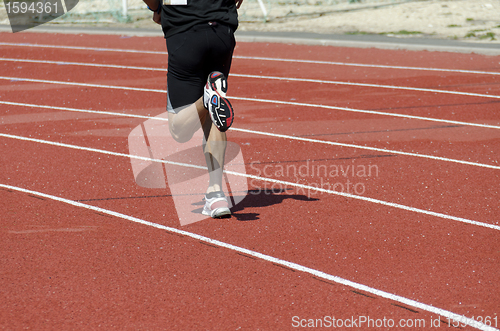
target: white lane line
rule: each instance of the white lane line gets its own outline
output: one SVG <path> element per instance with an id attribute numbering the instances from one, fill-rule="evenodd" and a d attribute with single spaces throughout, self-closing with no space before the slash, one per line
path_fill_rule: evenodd
<path id="1" fill-rule="evenodd" d="M 263 99 L 255 98 L 249 98 L 229 96 L 228 99 L 243 100 L 241 101 L 257 102 L 277 104 L 286 105 L 306 107 L 320 108 L 332 110 L 339 110 L 351 112 L 370 114 L 386 116 L 420 120 L 427 121 L 468 126 L 485 128 L 494 129 L 500 129 L 500 126 L 477 123 L 466 122 L 441 119 L 417 116 L 403 114 L 366 110 L 349 108 L 317 104 L 304 103 L 284 101 Z"/>
<path id="2" fill-rule="evenodd" d="M 487 98 L 500 99 L 500 95 L 482 94 L 476 93 L 455 91 L 438 89 L 421 88 L 402 86 L 386 85 L 335 81 L 301 78 L 284 77 L 272 76 L 254 75 L 231 73 L 231 76 L 235 77 L 256 79 L 260 79 L 284 81 L 291 81 L 305 83 L 325 84 L 351 86 L 377 88 L 423 92 L 458 95 Z M 131 66 L 127 66 L 104 64 L 74 62 L 58 61 L 34 60 L 29 60 L 5 58 L 0 58 L 0 61 L 35 63 L 83 66 L 123 69 L 153 71 L 159 71 L 166 72 L 168 69 L 160 68 L 155 68 Z"/>
<path id="3" fill-rule="evenodd" d="M 102 88 L 122 90 L 138 91 L 145 92 L 149 92 L 166 93 L 166 90 L 141 88 L 120 86 L 107 85 L 97 84 L 83 83 L 73 82 L 57 81 L 49 80 L 35 79 L 16 77 L 12 77 L 0 76 L 0 80 L 9 80 L 13 82 L 29 82 L 51 84 L 60 85 L 75 86 L 79 86 L 97 88 Z"/>
<path id="4" fill-rule="evenodd" d="M 373 147 L 350 144 L 308 138 L 272 133 L 245 129 L 234 127 L 232 127 L 231 130 L 245 133 L 268 136 L 277 138 L 323 144 L 334 146 L 345 147 L 373 151 L 408 156 L 413 157 L 417 157 L 439 161 L 449 162 L 478 167 L 500 170 L 500 166 L 479 163 L 429 155 L 377 148 Z M 0 104 L 6 104 L 8 105 L 35 108 L 52 109 L 77 112 L 101 114 L 149 119 L 168 120 L 166 119 L 160 119 L 153 117 L 138 115 L 116 113 L 95 111 L 80 109 L 61 107 L 43 106 L 30 104 L 0 101 Z"/>
<path id="5" fill-rule="evenodd" d="M 92 110 L 80 109 L 65 107 L 52 106 L 21 103 L 4 101 L 0 101 L 0 104 L 15 106 L 33 108 L 37 108 L 54 110 L 58 110 L 74 112 L 86 113 L 102 115 L 118 116 L 123 117 L 127 117 L 145 119 L 150 119 L 154 118 L 157 120 L 167 120 L 167 119 L 151 117 L 151 116 L 140 115 L 121 113 L 102 111 L 96 111 Z"/>
<path id="6" fill-rule="evenodd" d="M 109 64 L 90 63 L 84 62 L 75 62 L 61 61 L 39 60 L 28 59 L 10 58 L 1 58 L 0 56 L 0 61 L 10 62 L 27 63 L 47 64 L 62 65 L 67 65 L 80 66 L 91 67 L 106 68 L 134 70 L 154 71 L 158 71 L 167 72 L 167 68 L 153 68 L 149 67 L 129 66 Z"/>
<path id="7" fill-rule="evenodd" d="M 306 60 L 298 59 L 289 59 L 279 58 L 261 57 L 237 56 L 236 58 L 253 60 L 264 61 L 286 62 L 297 63 L 317 64 L 330 65 L 344 66 L 361 67 L 369 68 L 392 69 L 405 70 L 428 71 L 446 72 L 455 73 L 475 74 L 494 75 L 500 75 L 500 72 L 482 71 L 473 70 L 457 69 L 434 68 L 424 67 L 394 66 L 395 65 L 380 65 L 370 64 L 352 63 L 344 62 L 324 61 Z"/>
<path id="8" fill-rule="evenodd" d="M 249 130 L 238 128 L 231 128 L 231 130 L 248 133 L 261 135 L 287 139 L 314 143 L 318 143 L 335 146 L 345 147 L 388 153 L 407 156 L 418 157 L 440 161 L 451 162 L 460 164 L 480 167 L 492 169 L 500 170 L 500 166 L 497 166 L 479 163 L 460 160 L 446 158 L 429 155 L 414 153 L 410 153 L 399 151 L 377 148 L 373 147 L 356 145 L 352 144 L 340 143 L 300 137 L 278 134 L 257 131 L 253 130 Z"/>
<path id="9" fill-rule="evenodd" d="M 353 63 L 343 62 L 327 61 L 292 59 L 280 58 L 262 57 L 240 56 L 236 55 L 232 58 L 239 59 L 262 61 L 288 62 L 295 63 L 319 64 L 324 65 L 350 66 L 357 67 L 406 70 L 427 71 L 473 74 L 496 75 L 500 75 L 500 72 L 471 70 L 438 68 L 418 67 L 402 66 L 384 65 Z M 106 51 L 110 52 L 155 54 L 162 55 L 167 55 L 168 53 L 164 51 L 155 51 L 111 48 L 99 48 L 93 47 L 73 46 L 51 45 L 25 43 L 18 43 L 0 42 L 0 46 L 12 46 L 27 47 L 48 48 L 95 51 L 102 52 Z"/>
<path id="10" fill-rule="evenodd" d="M 376 111 L 365 110 L 325 105 L 295 102 L 252 98 L 237 97 L 231 96 L 230 99 L 246 101 L 298 106 L 318 108 L 370 114 L 420 120 L 468 126 L 496 129 L 500 129 L 500 126 L 477 123 L 464 122 L 409 115 Z M 144 92 L 166 93 L 166 90 L 129 87 L 121 86 L 96 84 L 72 82 L 57 81 L 25 78 L 0 76 L 0 79 L 5 80 L 24 82 L 30 82 L 72 86 L 80 86 L 96 88 L 103 88 L 119 90 L 126 90 Z"/>
<path id="11" fill-rule="evenodd" d="M 287 81 L 294 81 L 301 82 L 338 85 L 353 86 L 362 87 L 379 88 L 399 90 L 415 91 L 420 92 L 428 92 L 442 94 L 447 94 L 478 97 L 500 99 L 500 95 L 480 94 L 476 93 L 464 92 L 445 90 L 436 89 L 420 88 L 400 86 L 384 85 L 377 84 L 357 83 L 338 81 L 332 81 L 312 79 L 294 78 L 267 76 L 244 75 L 242 74 L 230 74 L 233 76 L 248 78 Z"/>
<path id="12" fill-rule="evenodd" d="M 404 297 L 377 289 L 363 284 L 358 283 L 336 276 L 289 261 L 284 260 L 231 244 L 190 232 L 162 225 L 144 220 L 128 215 L 98 207 L 59 197 L 10 185 L 0 184 L 2 188 L 33 195 L 67 204 L 73 206 L 90 210 L 140 224 L 177 234 L 207 243 L 250 256 L 295 270 L 309 274 L 345 286 L 397 302 L 441 316 L 484 331 L 499 331 L 497 329 L 482 323 L 474 319 Z"/>
<path id="13" fill-rule="evenodd" d="M 421 209 L 367 197 L 317 187 L 263 177 L 230 171 L 223 171 L 229 174 L 267 182 L 279 184 L 286 187 L 293 187 L 305 190 L 325 193 L 382 205 L 420 214 L 427 215 L 444 219 L 482 227 L 500 231 L 500 226 L 467 219 Z M 177 165 L 182 166 L 199 169 L 207 169 L 203 167 L 189 164 L 149 158 L 126 154 L 86 147 L 26 137 L 0 133 L 0 137 L 44 144 L 53 146 L 69 148 L 77 150 L 129 158 L 133 158 L 146 161 Z"/>
<path id="14" fill-rule="evenodd" d="M 153 51 L 143 50 L 123 49 L 113 48 L 91 47 L 75 46 L 53 45 L 40 44 L 24 43 L 20 43 L 0 42 L 0 46 L 16 46 L 23 47 L 46 48 L 60 49 L 73 50 L 81 50 L 103 52 L 109 52 L 128 53 L 151 54 L 167 55 L 167 52 L 163 51 Z"/>

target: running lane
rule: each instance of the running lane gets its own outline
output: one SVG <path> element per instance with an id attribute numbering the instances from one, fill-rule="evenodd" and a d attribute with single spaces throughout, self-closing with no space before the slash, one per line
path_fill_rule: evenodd
<path id="1" fill-rule="evenodd" d="M 451 79 L 407 69 L 374 68 L 375 73 L 342 67 L 336 75 L 338 65 L 294 64 L 242 57 L 251 56 L 391 65 L 493 71 L 498 58 L 469 55 L 374 50 L 364 53 L 352 49 L 239 43 L 229 89 L 239 116 L 229 138 L 241 145 L 248 173 L 277 179 L 290 184 L 278 184 L 263 180 L 249 180 L 251 191 L 230 220 L 205 220 L 182 229 L 286 260 L 466 316 L 496 317 L 498 258 L 498 230 L 331 193 L 317 193 L 313 187 L 326 183 L 356 186 L 358 195 L 498 226 L 498 169 L 391 153 L 390 149 L 496 166 L 499 147 L 497 129 L 430 123 L 426 121 L 298 105 L 293 102 L 370 110 L 374 100 L 386 111 L 475 123 L 499 125 L 499 118 L 489 107 L 497 101 L 487 97 L 462 95 L 452 98 L 436 92 L 408 91 L 387 88 L 242 77 L 248 75 L 334 80 L 488 94 L 498 91 L 497 76 L 453 73 L 468 86 L 457 88 L 448 84 Z M 396 320 L 422 318 L 428 328 L 438 315 L 348 287 L 322 282 L 306 273 L 298 272 L 162 231 L 25 193 L 6 188 L 1 192 L 5 213 L 3 261 L 7 267 L 1 276 L 13 285 L 4 289 L 8 309 L 3 312 L 8 327 L 38 326 L 41 319 L 50 328 L 81 325 L 180 329 L 195 328 L 289 329 L 295 318 L 370 316 L 375 319 L 390 318 Z M 2 133 L 17 137 L 1 137 L 6 167 L 0 183 L 66 198 L 180 229 L 169 191 L 145 189 L 135 186 L 128 158 L 46 144 L 56 142 L 128 154 L 127 135 L 144 119 L 124 118 L 120 114 L 156 115 L 164 111 L 165 93 L 150 90 L 164 89 L 164 72 L 111 68 L 71 67 L 65 65 L 3 62 L 1 76 L 47 80 L 51 82 L 22 82 L 13 78 L 1 82 L 1 101 L 116 112 L 116 115 L 72 112 L 24 105 L 2 105 Z M 60 36 L 50 39 L 44 34 L 18 34 L 24 42 L 161 51 L 157 54 L 126 56 L 121 52 L 5 46 L 4 57 L 56 61 L 71 61 L 156 67 L 165 61 L 160 38 L 120 38 L 116 36 Z M 324 141 L 386 148 L 388 152 L 325 144 Z M 291 102 L 285 105 L 245 100 L 254 98 Z M 150 91 L 115 89 L 108 86 L 145 87 Z M 59 84 L 63 82 L 102 85 L 89 87 Z M 296 141 L 297 136 L 323 141 Z M 20 141 L 21 137 L 36 138 L 40 141 Z M 1 38 L 12 43 L 10 33 Z M 297 182 L 312 189 L 296 187 Z"/>

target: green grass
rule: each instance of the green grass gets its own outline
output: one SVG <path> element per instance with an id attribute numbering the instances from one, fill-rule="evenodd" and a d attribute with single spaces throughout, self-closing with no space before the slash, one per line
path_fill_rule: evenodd
<path id="1" fill-rule="evenodd" d="M 350 35 L 368 35 L 373 33 L 370 33 L 362 31 L 348 31 L 350 32 L 346 32 L 345 34 Z"/>
<path id="2" fill-rule="evenodd" d="M 481 40 L 490 38 L 490 40 L 496 40 L 495 35 L 493 32 L 489 32 L 484 35 L 479 36 L 479 40 L 480 38 Z"/>
<path id="3" fill-rule="evenodd" d="M 414 35 L 423 34 L 422 32 L 418 31 L 413 31 L 401 30 L 397 32 L 393 32 L 379 33 L 382 35 L 392 34 L 395 35 Z"/>
<path id="4" fill-rule="evenodd" d="M 465 35 L 465 38 L 477 38 L 481 40 L 488 39 L 492 40 L 496 40 L 495 35 L 496 34 L 492 32 L 488 32 L 483 34 L 475 34 L 478 32 L 483 32 L 488 30 L 472 30 Z"/>
<path id="5" fill-rule="evenodd" d="M 414 31 L 401 30 L 395 34 L 406 35 L 422 34 L 422 32 L 418 31 Z"/>
<path id="6" fill-rule="evenodd" d="M 397 32 L 386 32 L 378 33 L 378 35 L 414 35 L 423 34 L 422 32 L 418 31 L 413 31 L 401 30 Z M 350 35 L 372 35 L 376 33 L 372 33 L 363 31 L 348 31 L 350 32 L 345 32 L 345 34 Z"/>

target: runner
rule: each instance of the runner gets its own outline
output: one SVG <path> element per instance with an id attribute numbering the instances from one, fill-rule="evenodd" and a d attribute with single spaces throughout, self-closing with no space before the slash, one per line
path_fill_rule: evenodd
<path id="1" fill-rule="evenodd" d="M 156 23 L 161 24 L 166 40 L 168 56 L 167 91 L 167 107 L 170 133 L 177 142 L 187 142 L 200 127 L 204 131 L 203 148 L 209 173 L 209 183 L 205 196 L 205 203 L 202 213 L 213 218 L 230 217 L 229 205 L 222 189 L 222 181 L 225 151 L 227 144 L 226 130 L 233 124 L 233 110 L 231 104 L 225 97 L 227 89 L 227 78 L 229 74 L 235 43 L 234 33 L 238 26 L 238 10 L 243 0 L 143 0 L 154 13 L 152 18 Z"/>

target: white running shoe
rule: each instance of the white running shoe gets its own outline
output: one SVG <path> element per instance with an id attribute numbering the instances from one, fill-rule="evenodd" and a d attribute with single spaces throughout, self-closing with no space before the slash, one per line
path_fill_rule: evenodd
<path id="1" fill-rule="evenodd" d="M 223 192 L 219 191 L 220 192 L 213 192 L 205 195 L 205 204 L 201 214 L 215 218 L 230 217 L 231 213 L 229 207 L 228 202 Z"/>

